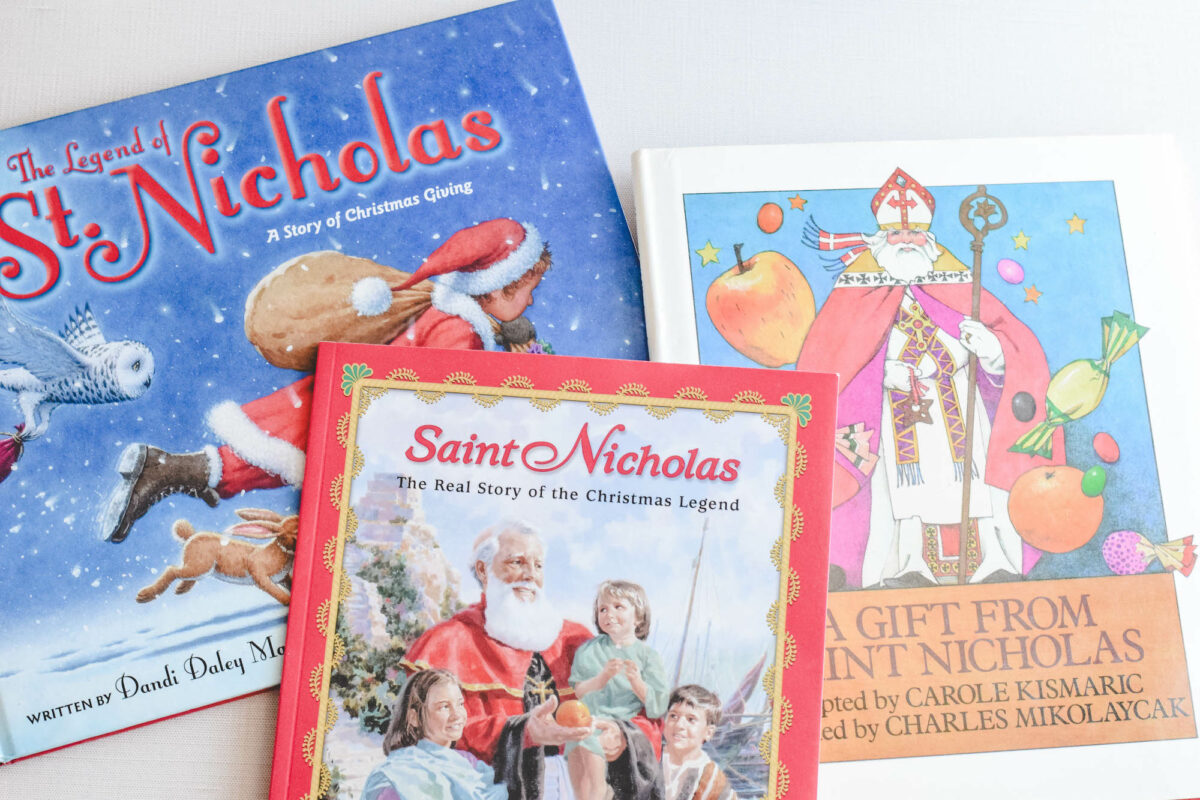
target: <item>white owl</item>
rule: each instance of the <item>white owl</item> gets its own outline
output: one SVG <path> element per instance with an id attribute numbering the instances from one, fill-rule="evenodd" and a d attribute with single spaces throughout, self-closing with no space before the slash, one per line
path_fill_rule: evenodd
<path id="1" fill-rule="evenodd" d="M 15 317 L 4 300 L 0 299 L 0 388 L 16 393 L 16 405 L 24 416 L 23 440 L 37 438 L 46 432 L 52 410 L 59 404 L 98 404 L 119 402 L 138 398 L 150 387 L 154 371 L 154 357 L 146 345 L 135 341 L 107 342 L 88 306 L 70 316 L 60 336 Z"/>

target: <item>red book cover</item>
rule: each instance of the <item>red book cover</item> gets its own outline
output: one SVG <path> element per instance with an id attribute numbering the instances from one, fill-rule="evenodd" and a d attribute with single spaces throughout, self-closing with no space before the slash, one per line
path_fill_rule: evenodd
<path id="1" fill-rule="evenodd" d="M 271 791 L 272 800 L 333 797 L 507 796 L 583 797 L 610 787 L 619 798 L 690 797 L 701 782 L 718 796 L 812 798 L 816 791 L 836 381 L 833 375 L 512 354 L 322 343 L 318 360 Z"/>

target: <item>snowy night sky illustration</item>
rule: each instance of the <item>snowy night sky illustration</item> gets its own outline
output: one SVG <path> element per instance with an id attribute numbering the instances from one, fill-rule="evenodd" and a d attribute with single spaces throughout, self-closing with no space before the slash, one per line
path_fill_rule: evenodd
<path id="1" fill-rule="evenodd" d="M 17 697 L 37 708 L 112 689 L 115 676 L 144 662 L 146 670 L 187 656 L 191 649 L 281 636 L 286 609 L 257 589 L 204 580 L 183 597 L 169 592 L 144 606 L 133 597 L 180 556 L 170 524 L 185 517 L 199 530 L 221 531 L 237 521 L 235 509 L 259 506 L 290 513 L 299 499 L 294 489 L 259 491 L 224 501 L 215 509 L 180 494 L 156 505 L 117 546 L 99 539 L 96 518 L 116 480 L 115 463 L 128 443 L 145 442 L 178 453 L 220 444 L 204 426 L 205 412 L 221 401 L 249 402 L 302 376 L 267 364 L 245 338 L 242 313 L 248 292 L 274 267 L 308 251 L 337 250 L 411 272 L 445 239 L 464 226 L 504 215 L 535 226 L 549 245 L 554 262 L 526 314 L 557 353 L 642 359 L 646 357 L 640 278 L 631 240 L 552 6 L 541 1 L 506 5 L 0 132 L 2 194 L 33 192 L 40 215 L 23 199 L 0 207 L 4 224 L 53 248 L 63 267 L 56 285 L 38 298 L 6 301 L 22 319 L 58 334 L 74 309 L 89 305 L 108 340 L 136 340 L 150 347 L 156 364 L 153 384 L 141 399 L 115 405 L 60 405 L 45 437 L 29 442 L 14 472 L 0 484 L 0 557 L 6 565 L 0 591 L 6 658 L 0 681 L 10 723 L 24 714 Z M 195 208 L 180 151 L 184 129 L 204 119 L 220 128 L 215 165 L 204 164 L 194 143 L 191 156 L 215 247 L 211 255 L 146 195 L 152 243 L 145 266 L 125 282 L 98 282 L 84 271 L 90 222 L 122 248 L 118 263 L 92 262 L 108 276 L 129 271 L 143 246 L 133 194 L 126 175 L 63 173 L 67 144 L 77 142 L 76 156 L 132 143 L 136 125 L 147 152 L 105 164 L 107 169 L 139 164 L 194 216 Z M 484 153 L 464 148 L 457 158 L 396 173 L 388 170 L 363 89 L 364 77 L 375 71 L 394 134 L 402 151 L 411 128 L 444 119 L 458 147 L 466 137 L 459 123 L 469 111 L 486 110 L 502 142 Z M 338 152 L 350 141 L 366 142 L 380 158 L 373 179 L 322 192 L 311 166 L 302 167 L 307 198 L 292 199 L 267 116 L 268 102 L 279 95 L 296 155 L 320 154 L 337 177 Z M 87 727 L 69 733 L 42 725 L 35 744 L 75 738 L 269 685 L 278 680 L 278 659 L 266 670 L 206 693 L 149 696 L 143 708 L 72 720 Z M 278 178 L 260 181 L 265 196 L 282 191 L 284 199 L 269 210 L 243 205 L 231 218 L 218 213 L 209 180 L 223 175 L 236 203 L 242 175 L 261 165 L 276 167 Z M 23 274 L 0 279 L 9 294 L 30 293 L 46 279 L 45 269 L 33 254 L 0 240 L 0 259 L 17 258 Z M 44 190 L 57 185 L 77 245 L 56 244 Z M 412 196 L 421 203 L 348 223 L 346 210 Z M 58 174 L 22 183 L 17 155 L 28 149 L 37 166 L 54 165 Z M 10 392 L 0 391 L 0 433 L 21 421 Z M 319 233 L 286 238 L 284 226 L 322 221 Z M 472 190 L 430 201 L 424 192 L 469 183 Z M 162 120 L 172 155 L 150 146 Z M 341 227 L 329 230 L 324 221 L 341 211 Z M 267 242 L 270 228 L 284 239 Z"/>

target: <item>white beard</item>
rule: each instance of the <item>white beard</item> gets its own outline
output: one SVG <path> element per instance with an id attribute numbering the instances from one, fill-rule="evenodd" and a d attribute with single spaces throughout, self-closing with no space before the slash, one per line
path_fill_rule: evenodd
<path id="1" fill-rule="evenodd" d="M 550 605 L 540 587 L 531 582 L 505 583 L 491 572 L 485 591 L 486 602 L 485 629 L 488 635 L 504 644 L 517 649 L 538 652 L 550 647 L 557 639 L 562 629 L 563 619 Z M 516 587 L 526 587 L 535 594 L 531 600 L 522 600 L 512 591 Z"/>
<path id="2" fill-rule="evenodd" d="M 886 239 L 886 230 L 867 238 L 867 243 L 872 254 L 881 268 L 898 281 L 907 282 L 927 275 L 932 271 L 934 262 L 940 254 L 932 234 L 928 233 L 925 245 L 921 246 L 900 243 L 889 244 Z"/>

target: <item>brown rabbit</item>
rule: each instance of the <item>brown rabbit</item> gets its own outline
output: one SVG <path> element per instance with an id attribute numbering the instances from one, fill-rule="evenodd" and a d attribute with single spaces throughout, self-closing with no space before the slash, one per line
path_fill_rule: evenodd
<path id="1" fill-rule="evenodd" d="M 139 591 L 137 598 L 138 603 L 149 602 L 162 594 L 173 581 L 180 580 L 174 592 L 179 595 L 190 590 L 198 580 L 209 575 L 225 582 L 256 585 L 284 605 L 290 602 L 290 576 L 298 529 L 298 515 L 283 516 L 271 510 L 244 507 L 235 512 L 247 522 L 235 524 L 224 533 L 196 532 L 190 523 L 182 519 L 176 521 L 172 529 L 175 536 L 184 542 L 180 564 L 168 567 L 157 581 Z M 271 540 L 259 546 L 229 537 L 238 536 Z"/>

